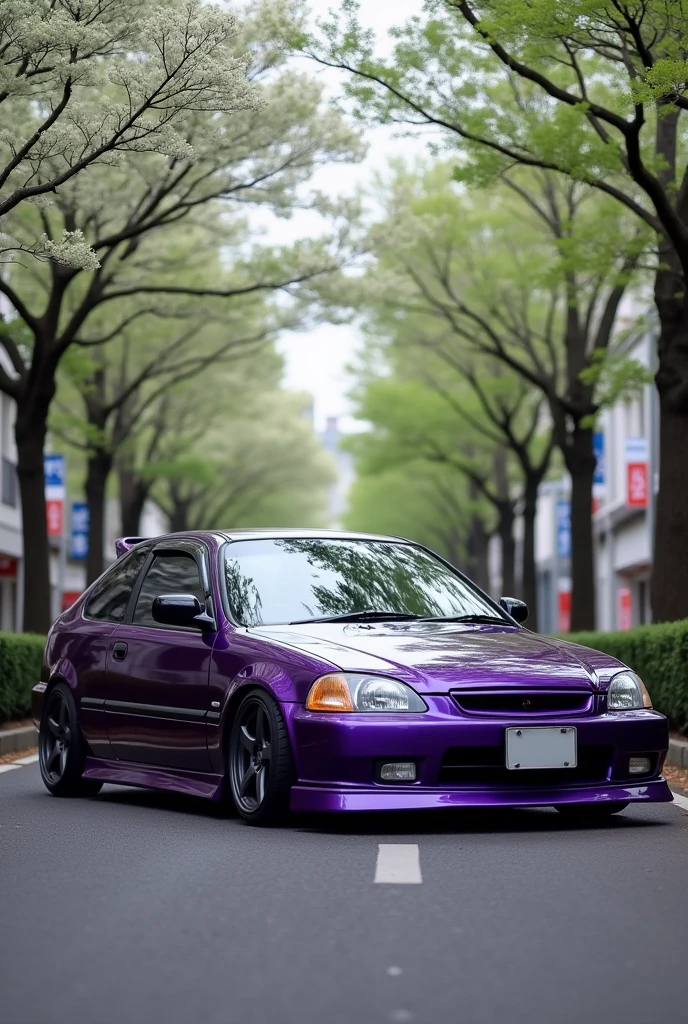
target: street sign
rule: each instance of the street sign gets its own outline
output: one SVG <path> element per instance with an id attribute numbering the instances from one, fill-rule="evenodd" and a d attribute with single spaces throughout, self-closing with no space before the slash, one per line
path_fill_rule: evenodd
<path id="1" fill-rule="evenodd" d="M 571 601 L 571 594 L 570 590 L 560 589 L 558 592 L 558 631 L 563 633 L 570 632 Z"/>
<path id="2" fill-rule="evenodd" d="M 47 529 L 48 535 L 58 537 L 63 535 L 63 502 L 60 500 L 46 500 Z"/>
<path id="3" fill-rule="evenodd" d="M 647 438 L 627 438 L 625 444 L 626 478 L 626 506 L 637 508 L 646 508 L 648 504 L 648 447 Z"/>
<path id="4" fill-rule="evenodd" d="M 18 566 L 18 560 L 16 557 L 8 556 L 0 556 L 0 577 L 5 578 L 14 578 L 17 576 Z"/>
<path id="5" fill-rule="evenodd" d="M 565 499 L 559 499 L 556 504 L 557 553 L 558 558 L 571 558 L 571 518 L 570 501 Z"/>
<path id="6" fill-rule="evenodd" d="M 617 630 L 624 631 L 632 629 L 632 590 L 628 587 L 619 587 L 617 593 L 617 600 L 618 604 L 617 613 Z"/>
<path id="7" fill-rule="evenodd" d="M 75 603 L 81 595 L 82 591 L 74 590 L 76 591 L 63 591 L 62 598 L 61 610 L 65 611 Z"/>
<path id="8" fill-rule="evenodd" d="M 605 454 L 604 433 L 600 431 L 593 434 L 593 447 L 596 460 L 596 466 L 593 479 L 594 485 L 604 485 L 605 481 Z"/>
<path id="9" fill-rule="evenodd" d="M 71 557 L 75 560 L 82 560 L 86 558 L 88 554 L 89 522 L 89 507 L 87 503 L 73 502 L 71 510 Z"/>
<path id="10" fill-rule="evenodd" d="M 61 454 L 46 454 L 44 458 L 44 472 L 47 522 L 47 531 L 49 536 L 59 536 L 63 535 L 64 518 L 65 478 L 65 456 Z"/>
<path id="11" fill-rule="evenodd" d="M 44 471 L 46 494 L 48 490 L 61 492 L 58 494 L 51 494 L 50 497 L 59 498 L 64 498 L 65 476 L 65 456 L 61 454 L 46 454 L 44 457 Z"/>

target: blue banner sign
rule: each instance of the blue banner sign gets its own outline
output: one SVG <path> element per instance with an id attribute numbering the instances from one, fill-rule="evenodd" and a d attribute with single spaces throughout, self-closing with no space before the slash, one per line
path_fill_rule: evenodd
<path id="1" fill-rule="evenodd" d="M 557 551 L 558 558 L 571 558 L 571 509 L 569 500 L 558 500 L 556 506 Z"/>
<path id="2" fill-rule="evenodd" d="M 44 456 L 44 473 L 46 490 L 50 488 L 63 489 L 65 485 L 65 456 L 62 454 L 48 454 Z"/>
<path id="3" fill-rule="evenodd" d="M 88 554 L 89 526 L 89 508 L 87 503 L 73 503 L 71 511 L 71 557 L 75 560 L 82 560 L 86 558 Z"/>
<path id="4" fill-rule="evenodd" d="M 593 447 L 596 460 L 596 466 L 593 479 L 593 483 L 599 485 L 604 485 L 605 481 L 605 455 L 604 432 L 595 432 L 593 435 Z"/>

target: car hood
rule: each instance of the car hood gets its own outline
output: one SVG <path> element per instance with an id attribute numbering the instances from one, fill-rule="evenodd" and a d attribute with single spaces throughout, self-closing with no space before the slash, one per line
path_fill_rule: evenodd
<path id="1" fill-rule="evenodd" d="M 608 655 L 549 637 L 543 637 L 520 627 L 446 623 L 404 623 L 318 623 L 252 627 L 249 632 L 286 647 L 296 649 L 345 671 L 385 673 L 407 681 L 422 693 L 445 693 L 454 688 L 485 686 L 573 687 L 592 690 L 604 683 L 623 665 Z"/>

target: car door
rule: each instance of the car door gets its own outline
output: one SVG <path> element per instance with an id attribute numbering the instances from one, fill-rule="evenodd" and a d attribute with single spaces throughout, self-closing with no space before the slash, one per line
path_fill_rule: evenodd
<path id="1" fill-rule="evenodd" d="M 86 597 L 82 612 L 71 628 L 62 634 L 59 655 L 69 660 L 77 670 L 80 699 L 80 726 L 91 751 L 97 757 L 109 758 L 113 756 L 108 734 L 105 701 L 107 693 L 106 667 L 109 638 L 125 617 L 138 576 L 150 551 L 150 547 L 134 549 L 118 560 L 95 584 Z"/>
<path id="2" fill-rule="evenodd" d="M 212 650 L 217 633 L 160 624 L 153 619 L 152 606 L 154 598 L 168 594 L 194 594 L 205 607 L 211 608 L 208 579 L 207 552 L 204 545 L 164 541 L 153 549 L 134 593 L 125 624 L 119 625 L 109 638 L 107 661 L 107 726 L 111 745 L 116 756 L 120 760 L 195 771 L 211 771 L 206 735 L 206 716 L 209 706 L 209 674 Z"/>

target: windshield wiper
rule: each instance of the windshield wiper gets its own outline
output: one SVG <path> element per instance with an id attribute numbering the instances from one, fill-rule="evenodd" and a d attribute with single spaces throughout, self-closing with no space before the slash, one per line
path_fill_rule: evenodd
<path id="1" fill-rule="evenodd" d="M 506 625 L 510 624 L 506 619 L 499 616 L 494 616 L 486 614 L 469 614 L 457 616 L 430 616 L 421 618 L 420 621 L 447 622 L 460 622 L 482 624 L 495 624 Z"/>
<path id="2" fill-rule="evenodd" d="M 403 613 L 391 611 L 361 610 L 360 611 L 308 619 L 291 621 L 289 624 L 300 624 L 330 622 L 350 622 L 376 620 L 389 621 L 395 620 L 399 621 L 414 620 L 418 620 L 422 617 L 412 613 Z"/>

